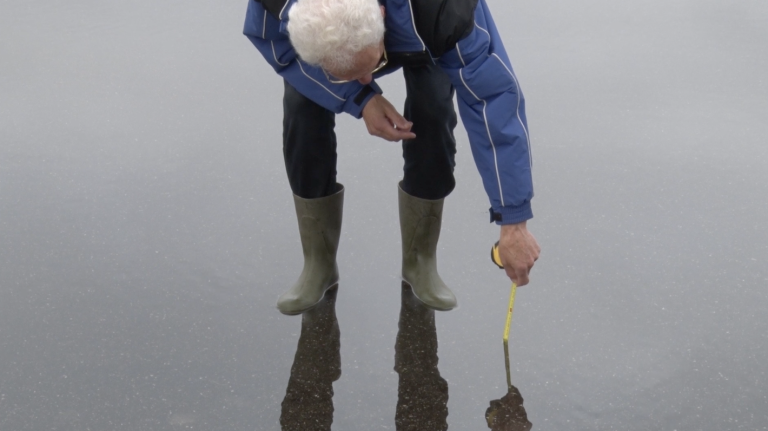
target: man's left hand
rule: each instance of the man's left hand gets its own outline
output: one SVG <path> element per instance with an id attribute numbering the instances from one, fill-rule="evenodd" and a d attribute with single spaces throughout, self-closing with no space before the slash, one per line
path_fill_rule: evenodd
<path id="1" fill-rule="evenodd" d="M 526 222 L 516 224 L 502 225 L 499 246 L 499 253 L 502 264 L 509 278 L 519 286 L 523 286 L 529 283 L 529 274 L 542 249 L 534 237 L 527 229 Z"/>

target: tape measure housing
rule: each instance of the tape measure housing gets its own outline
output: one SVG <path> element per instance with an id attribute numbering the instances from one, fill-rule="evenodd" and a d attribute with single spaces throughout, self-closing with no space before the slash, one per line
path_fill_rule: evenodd
<path id="1" fill-rule="evenodd" d="M 499 249 L 499 242 L 497 241 L 493 246 L 491 252 L 491 261 L 501 269 L 503 269 L 504 268 L 500 258 Z"/>

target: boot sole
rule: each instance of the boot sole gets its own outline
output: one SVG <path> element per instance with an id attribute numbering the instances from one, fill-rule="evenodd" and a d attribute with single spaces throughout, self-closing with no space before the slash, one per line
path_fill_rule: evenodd
<path id="1" fill-rule="evenodd" d="M 421 299 L 413 288 L 413 286 L 408 281 L 403 278 L 402 281 L 408 285 L 408 286 L 411 290 L 415 298 L 416 298 L 426 307 L 433 310 L 438 311 L 449 311 L 454 310 L 458 308 L 458 302 L 455 306 L 448 308 L 441 308 L 432 306 L 428 304 L 423 300 Z"/>
<path id="2" fill-rule="evenodd" d="M 311 305 L 305 308 L 298 311 L 285 312 L 281 310 L 276 306 L 276 309 L 282 314 L 288 316 L 293 316 L 302 314 L 305 312 L 310 310 L 319 304 L 323 299 L 328 292 L 329 291 L 335 288 L 338 288 L 339 283 L 338 281 L 323 290 L 323 292 L 318 301 Z"/>

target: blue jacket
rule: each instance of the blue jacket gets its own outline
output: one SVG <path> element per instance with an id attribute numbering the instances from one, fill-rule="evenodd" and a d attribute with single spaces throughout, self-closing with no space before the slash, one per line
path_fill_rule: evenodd
<path id="1" fill-rule="evenodd" d="M 531 170 L 532 163 L 523 95 L 485 0 L 397 0 L 379 0 L 386 8 L 385 28 L 385 47 L 390 58 L 399 57 L 399 63 L 426 61 L 438 64 L 449 76 L 457 91 L 459 112 L 468 135 L 473 156 L 491 204 L 491 220 L 501 224 L 518 223 L 532 218 L 531 201 L 533 194 Z M 243 32 L 278 73 L 300 92 L 320 105 L 336 113 L 346 112 L 360 119 L 366 102 L 381 90 L 375 81 L 368 85 L 357 83 L 331 84 L 321 69 L 310 65 L 299 59 L 290 43 L 287 32 L 288 10 L 297 0 L 250 0 Z M 374 77 L 393 71 L 390 69 Z"/>

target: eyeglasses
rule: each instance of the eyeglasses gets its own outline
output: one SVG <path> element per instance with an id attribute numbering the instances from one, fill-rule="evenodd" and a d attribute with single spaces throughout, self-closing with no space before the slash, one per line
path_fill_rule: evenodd
<path id="1" fill-rule="evenodd" d="M 387 53 L 385 50 L 377 66 L 373 70 L 368 73 L 373 74 L 378 72 L 384 68 L 388 62 Z M 346 79 L 348 80 L 337 79 L 333 77 L 324 70 L 326 69 L 322 69 L 327 79 L 330 83 L 337 84 L 341 84 L 351 82 L 357 79 Z"/>

